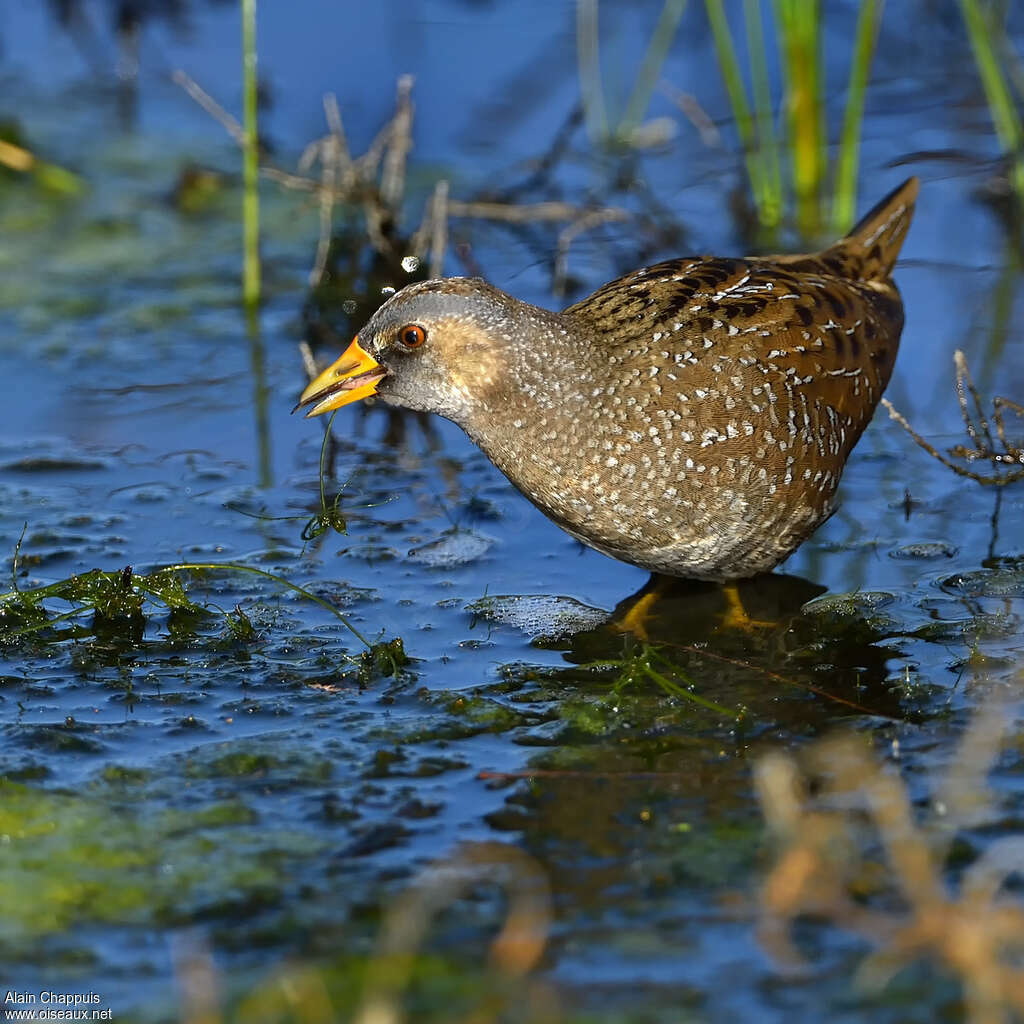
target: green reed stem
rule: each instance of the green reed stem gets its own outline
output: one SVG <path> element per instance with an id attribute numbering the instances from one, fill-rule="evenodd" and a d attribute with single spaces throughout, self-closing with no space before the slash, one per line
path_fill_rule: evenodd
<path id="1" fill-rule="evenodd" d="M 789 125 L 788 137 L 791 151 L 793 180 L 798 227 L 805 236 L 816 236 L 821 230 L 820 197 L 827 162 L 822 95 L 820 0 L 774 0 L 787 89 L 786 105 Z"/>
<path id="2" fill-rule="evenodd" d="M 979 0 L 960 0 L 960 6 L 995 129 L 1004 153 L 1012 159 L 1010 181 L 1018 197 L 1024 201 L 1024 129 L 996 54 L 995 28 Z"/>
<path id="3" fill-rule="evenodd" d="M 847 97 L 835 175 L 831 219 L 834 232 L 842 234 L 852 226 L 855 216 L 861 130 L 865 100 L 871 65 L 884 6 L 884 0 L 862 0 L 858 16 L 853 54 L 848 85 Z"/>
<path id="4" fill-rule="evenodd" d="M 731 31 L 725 12 L 723 0 L 704 0 L 719 65 L 729 98 L 736 126 L 745 155 L 745 160 L 752 191 L 759 218 L 765 224 L 770 224 L 768 211 L 772 208 L 771 191 L 764 173 L 756 139 L 754 122 L 737 58 Z"/>
<path id="5" fill-rule="evenodd" d="M 778 142 L 775 129 L 762 19 L 761 0 L 744 0 L 743 7 L 751 72 L 758 144 L 764 178 L 764 207 L 761 213 L 761 222 L 767 227 L 776 227 L 781 220 L 783 201 Z"/>
<path id="6" fill-rule="evenodd" d="M 637 73 L 635 82 L 618 132 L 624 136 L 640 124 L 646 112 L 670 47 L 687 4 L 687 0 L 665 0 L 657 23 Z"/>
<path id="7" fill-rule="evenodd" d="M 577 0 L 576 15 L 576 30 L 578 70 L 584 117 L 591 143 L 596 145 L 607 140 L 607 124 L 601 75 L 598 17 L 598 0 Z"/>
<path id="8" fill-rule="evenodd" d="M 244 240 L 243 269 L 243 302 L 249 309 L 255 308 L 260 301 L 261 283 L 259 244 L 258 137 L 257 106 L 256 0 L 242 0 L 241 9 L 242 25 L 243 75 L 243 220 Z"/>
<path id="9" fill-rule="evenodd" d="M 1012 44 L 1006 33 L 1002 33 L 998 41 L 1000 53 L 1007 78 L 1019 101 L 1024 101 L 1024 62 Z"/>

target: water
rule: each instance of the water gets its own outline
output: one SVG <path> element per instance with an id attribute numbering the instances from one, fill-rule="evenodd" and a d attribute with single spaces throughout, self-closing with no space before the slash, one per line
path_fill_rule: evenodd
<path id="1" fill-rule="evenodd" d="M 798 749 L 840 725 L 870 736 L 922 808 L 973 709 L 1018 683 L 1024 587 L 1021 488 L 995 495 L 938 467 L 881 411 L 848 464 L 839 512 L 772 577 L 744 589 L 748 611 L 777 625 L 753 637 L 714 632 L 724 604 L 718 589 L 677 587 L 647 625 L 678 679 L 730 715 L 666 694 L 647 677 L 613 690 L 630 642 L 603 624 L 645 586 L 647 574 L 583 548 L 532 509 L 450 423 L 343 409 L 328 483 L 348 526 L 303 543 L 302 526 L 318 509 L 322 424 L 289 415 L 304 378 L 296 344 L 317 231 L 317 209 L 302 195 L 263 188 L 267 301 L 254 339 L 239 309 L 238 155 L 217 126 L 166 79 L 180 65 L 233 110 L 239 101 L 236 11 L 205 4 L 189 11 L 187 31 L 146 23 L 134 95 L 94 71 L 42 8 L 3 11 L 3 104 L 38 150 L 82 174 L 89 191 L 61 202 L 7 180 L 0 191 L 0 359 L 6 384 L 0 422 L 0 548 L 12 553 L 22 533 L 22 589 L 97 568 L 146 570 L 177 562 L 236 562 L 279 574 L 338 607 L 371 642 L 400 637 L 411 662 L 398 672 L 360 662 L 361 645 L 336 617 L 301 595 L 251 574 L 210 574 L 188 584 L 192 598 L 247 613 L 256 637 L 240 639 L 217 612 L 192 623 L 153 607 L 140 636 L 122 623 L 94 630 L 87 615 L 61 642 L 9 644 L 0 683 L 1 973 L 18 990 L 95 990 L 119 1018 L 176 1018 L 191 951 L 208 949 L 226 1002 L 242 998 L 290 962 L 314 965 L 342 1016 L 350 1013 L 382 910 L 423 866 L 468 841 L 502 841 L 530 853 L 551 883 L 555 920 L 537 981 L 553 988 L 565 1014 L 612 1020 L 903 1019 L 957 1015 L 950 987 L 910 972 L 880 997 L 865 996 L 849 979 L 865 948 L 840 926 L 816 925 L 801 936 L 811 968 L 791 983 L 755 938 L 756 889 L 770 861 L 750 768 L 766 751 Z M 413 225 L 438 174 L 459 198 L 525 178 L 524 165 L 545 151 L 577 99 L 573 8 L 561 4 L 480 6 L 449 1 L 415 6 L 263 6 L 260 61 L 273 101 L 263 124 L 283 165 L 322 129 L 320 94 L 336 90 L 353 146 L 360 151 L 391 112 L 397 74 L 415 72 L 416 130 L 407 215 Z M 943 446 L 960 441 L 951 353 L 964 348 L 982 393 L 1024 397 L 1018 258 L 1002 224 L 974 194 L 993 171 L 994 140 L 957 24 L 920 19 L 919 4 L 887 14 L 864 126 L 862 208 L 913 170 L 925 184 L 899 273 L 908 322 L 889 397 L 928 438 Z M 628 162 L 596 157 L 580 130 L 551 175 L 520 198 L 603 201 L 662 219 L 667 233 L 616 224 L 576 240 L 569 260 L 578 295 L 644 260 L 688 251 L 740 251 L 745 244 L 729 210 L 729 189 L 741 180 L 727 123 L 725 149 L 709 149 L 660 95 L 651 111 L 678 119 L 676 140 Z M 439 924 L 420 975 L 422 1013 L 440 1018 L 488 985 L 480 956 L 501 915 L 491 888 L 457 905 Z M 492 280 L 525 299 L 549 305 L 553 231 L 460 222 L 456 235 Z M 622 105 L 660 4 L 601 6 L 609 105 Z M 714 118 L 727 115 L 701 14 L 690 10 L 662 77 L 697 95 Z M 1019 724 L 1011 706 L 1009 745 L 991 780 L 997 796 L 983 823 L 963 838 L 975 855 L 996 838 L 1020 833 Z M 170 198 L 186 163 L 223 168 L 230 177 L 202 213 L 182 213 Z M 114 61 L 103 5 L 90 8 L 103 65 Z M 931 52 L 941 44 L 958 72 L 937 74 Z M 841 12 L 828 45 L 843 44 Z"/>

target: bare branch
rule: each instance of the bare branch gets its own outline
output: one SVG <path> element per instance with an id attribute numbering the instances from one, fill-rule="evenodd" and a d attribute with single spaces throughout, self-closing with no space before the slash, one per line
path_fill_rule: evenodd
<path id="1" fill-rule="evenodd" d="M 560 296 L 564 294 L 567 278 L 569 248 L 574 240 L 580 233 L 602 224 L 625 220 L 629 215 L 624 211 L 612 208 L 590 210 L 579 217 L 561 231 L 558 238 L 553 279 L 553 291 Z"/>
<path id="2" fill-rule="evenodd" d="M 447 235 L 450 206 L 448 195 L 449 185 L 447 180 L 442 180 L 437 183 L 432 201 L 432 227 L 429 272 L 432 278 L 440 277 L 443 271 L 444 257 L 447 246 Z"/>
<path id="3" fill-rule="evenodd" d="M 668 82 L 662 82 L 661 91 L 674 103 L 697 130 L 704 145 L 711 149 L 721 148 L 722 140 L 718 129 L 714 122 L 700 104 L 694 95 L 683 92 Z"/>
<path id="4" fill-rule="evenodd" d="M 184 90 L 197 104 L 222 125 L 227 132 L 238 145 L 243 145 L 245 140 L 245 134 L 241 124 L 191 78 L 187 73 L 180 69 L 176 69 L 172 74 L 172 80 Z"/>
<path id="5" fill-rule="evenodd" d="M 412 146 L 413 105 L 411 101 L 411 92 L 414 79 L 410 74 L 399 77 L 396 93 L 396 112 L 391 123 L 391 129 L 381 177 L 380 191 L 381 199 L 391 210 L 396 220 L 404 195 L 407 159 Z"/>
<path id="6" fill-rule="evenodd" d="M 1024 448 L 1011 444 L 1006 437 L 1003 410 L 1008 409 L 1020 416 L 1024 415 L 1024 407 L 1008 399 L 996 396 L 992 401 L 997 443 L 993 436 L 979 395 L 971 377 L 964 352 L 957 350 L 954 356 L 956 372 L 956 397 L 967 433 L 974 446 L 955 445 L 948 450 L 948 456 L 940 452 L 920 435 L 886 398 L 881 401 L 893 419 L 903 427 L 917 444 L 938 461 L 955 473 L 987 486 L 1003 486 L 1024 478 Z M 990 475 L 980 474 L 953 461 L 954 457 L 969 463 L 981 460 L 988 461 L 997 471 Z M 976 422 L 968 404 L 968 394 L 978 415 Z M 1008 472 L 999 471 L 1005 465 L 1022 466 Z"/>

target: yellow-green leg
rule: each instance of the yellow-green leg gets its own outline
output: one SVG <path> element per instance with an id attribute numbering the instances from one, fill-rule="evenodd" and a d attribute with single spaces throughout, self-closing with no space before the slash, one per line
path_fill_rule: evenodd
<path id="1" fill-rule="evenodd" d="M 726 606 L 717 630 L 736 630 L 748 632 L 752 632 L 757 629 L 768 629 L 777 627 L 778 623 L 753 619 L 749 616 L 745 608 L 736 583 L 727 583 L 722 585 L 722 591 L 726 602 Z"/>
<path id="2" fill-rule="evenodd" d="M 621 618 L 614 619 L 609 625 L 614 632 L 631 633 L 643 643 L 649 640 L 649 627 L 654 617 L 652 611 L 654 607 L 675 581 L 666 577 L 657 577 L 649 590 L 633 603 Z"/>

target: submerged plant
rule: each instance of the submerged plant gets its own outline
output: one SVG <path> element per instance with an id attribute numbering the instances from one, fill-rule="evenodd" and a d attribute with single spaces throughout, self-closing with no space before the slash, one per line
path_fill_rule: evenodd
<path id="1" fill-rule="evenodd" d="M 618 696 L 632 686 L 655 683 L 667 696 L 692 703 L 730 719 L 742 716 L 742 710 L 729 709 L 695 692 L 695 684 L 681 667 L 669 659 L 654 645 L 646 643 L 636 644 L 628 637 L 622 659 L 612 659 L 586 663 L 579 667 L 585 668 L 617 671 L 611 696 Z"/>
<path id="2" fill-rule="evenodd" d="M 281 576 L 255 567 L 232 563 L 181 563 L 138 574 L 130 565 L 114 572 L 96 569 L 28 590 L 15 588 L 0 595 L 0 643 L 11 642 L 26 636 L 52 630 L 64 623 L 71 623 L 92 614 L 94 630 L 118 623 L 135 625 L 143 624 L 150 609 L 161 609 L 171 614 L 182 613 L 201 616 L 211 614 L 208 606 L 192 600 L 188 595 L 182 578 L 215 571 L 254 574 L 295 592 L 329 612 L 372 653 L 378 645 L 371 644 L 344 614 L 327 601 Z M 234 636 L 251 638 L 255 632 L 241 608 L 233 613 L 225 613 Z M 62 611 L 53 610 L 54 602 L 72 607 Z M 140 634 L 132 627 L 133 638 Z"/>

